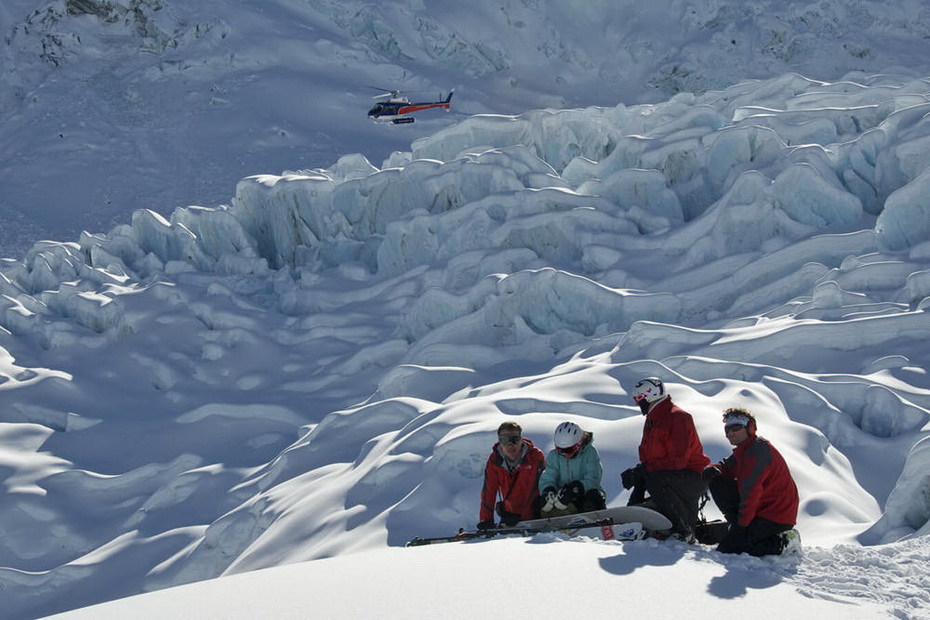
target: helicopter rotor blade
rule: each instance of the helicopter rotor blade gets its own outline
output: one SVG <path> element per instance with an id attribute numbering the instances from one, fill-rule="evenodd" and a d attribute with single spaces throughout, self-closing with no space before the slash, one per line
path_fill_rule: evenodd
<path id="1" fill-rule="evenodd" d="M 395 98 L 399 96 L 401 92 L 399 89 L 387 89 L 382 87 L 370 85 L 368 87 L 377 90 L 382 91 L 382 94 L 371 97 L 375 99 L 382 98 L 391 97 Z"/>

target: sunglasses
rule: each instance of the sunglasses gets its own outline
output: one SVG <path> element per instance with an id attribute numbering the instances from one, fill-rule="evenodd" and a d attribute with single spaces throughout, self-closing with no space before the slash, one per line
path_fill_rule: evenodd
<path id="1" fill-rule="evenodd" d="M 745 425 L 739 424 L 729 424 L 724 427 L 725 429 L 725 433 L 735 432 L 742 429 L 746 428 Z"/>
<path id="2" fill-rule="evenodd" d="M 567 458 L 572 458 L 579 450 L 581 445 L 577 444 L 567 448 L 556 448 L 557 453 Z"/>
<path id="3" fill-rule="evenodd" d="M 521 442 L 522 436 L 518 434 L 514 434 L 510 435 L 499 435 L 499 442 L 503 445 L 515 445 Z"/>

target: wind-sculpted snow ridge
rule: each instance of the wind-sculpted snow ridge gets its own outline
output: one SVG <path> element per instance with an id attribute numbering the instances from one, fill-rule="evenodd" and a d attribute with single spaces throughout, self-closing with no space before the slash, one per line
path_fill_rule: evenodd
<path id="1" fill-rule="evenodd" d="M 0 456 L 7 492 L 0 517 L 0 579 L 11 615 L 24 617 L 219 575 L 381 546 L 474 523 L 482 469 L 498 423 L 512 417 L 545 449 L 555 424 L 569 418 L 594 432 L 604 463 L 610 502 L 624 502 L 615 474 L 634 463 L 642 419 L 627 397 L 639 377 L 658 374 L 695 418 L 709 456 L 716 460 L 730 451 L 720 431 L 719 412 L 738 403 L 760 412 L 760 430 L 786 454 L 802 493 L 801 527 L 808 545 L 890 542 L 927 533 L 927 452 L 922 442 L 930 417 L 927 340 L 930 335 L 930 223 L 919 203 L 927 173 L 928 82 L 862 75 L 831 85 L 790 75 L 699 96 L 681 95 L 661 104 L 527 113 L 517 117 L 477 116 L 415 143 L 377 168 L 360 155 L 345 156 L 333 168 L 245 178 L 228 207 L 178 209 L 167 219 L 145 209 L 105 234 L 85 233 L 77 243 L 43 242 L 0 270 L 0 388 L 5 400 L 0 435 L 16 447 Z"/>

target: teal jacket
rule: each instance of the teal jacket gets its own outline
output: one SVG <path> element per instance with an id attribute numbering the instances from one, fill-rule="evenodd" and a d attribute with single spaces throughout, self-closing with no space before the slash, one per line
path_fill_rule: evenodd
<path id="1" fill-rule="evenodd" d="M 604 493 L 604 489 L 600 486 L 603 472 L 599 454 L 592 444 L 593 436 L 590 432 L 586 432 L 583 446 L 573 458 L 569 459 L 562 456 L 554 449 L 549 452 L 546 457 L 546 467 L 539 480 L 538 487 L 541 492 L 550 487 L 559 490 L 563 486 L 576 480 L 582 483 L 585 491 L 595 488 Z"/>

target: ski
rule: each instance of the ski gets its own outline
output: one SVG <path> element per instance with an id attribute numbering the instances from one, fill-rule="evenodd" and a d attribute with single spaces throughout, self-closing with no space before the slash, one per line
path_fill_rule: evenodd
<path id="1" fill-rule="evenodd" d="M 468 530 L 460 529 L 458 533 L 450 536 L 430 537 L 415 537 L 406 543 L 405 547 L 411 547 L 464 541 L 478 539 L 490 539 L 498 536 L 517 535 L 526 537 L 544 533 L 561 532 L 573 537 L 583 530 L 595 528 L 599 529 L 604 540 L 637 540 L 645 537 L 645 532 L 640 523 L 628 523 L 616 524 L 609 520 L 602 520 L 594 522 L 574 524 L 570 527 L 556 528 L 543 527 L 539 528 L 515 527 L 507 527 L 484 530 Z"/>
<path id="2" fill-rule="evenodd" d="M 616 524 L 640 522 L 645 530 L 651 532 L 662 532 L 671 528 L 672 524 L 663 514 L 643 506 L 621 506 L 585 512 L 551 517 L 542 517 L 535 519 L 518 522 L 514 527 L 521 528 L 544 529 L 558 530 L 569 529 L 578 524 L 603 522 L 618 523 Z"/>
<path id="3" fill-rule="evenodd" d="M 430 537 L 416 537 L 407 542 L 405 546 L 408 547 L 455 542 L 477 539 L 513 534 L 524 536 L 531 536 L 542 531 L 537 529 L 515 528 L 496 528 L 498 529 L 480 530 L 468 530 L 460 529 L 458 533 L 450 536 Z"/>

